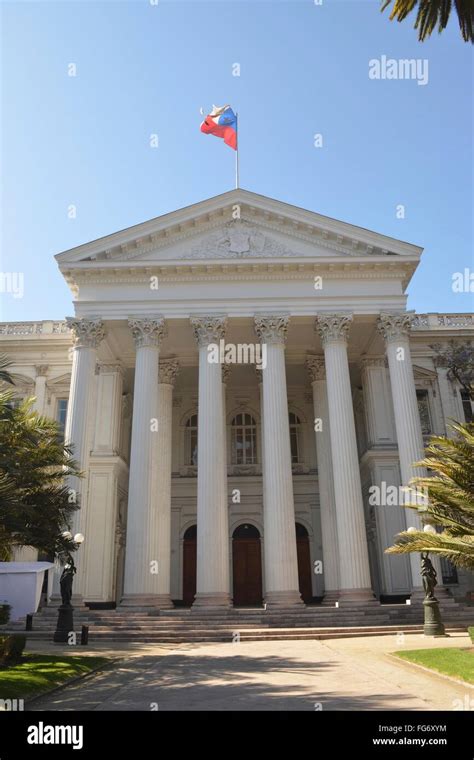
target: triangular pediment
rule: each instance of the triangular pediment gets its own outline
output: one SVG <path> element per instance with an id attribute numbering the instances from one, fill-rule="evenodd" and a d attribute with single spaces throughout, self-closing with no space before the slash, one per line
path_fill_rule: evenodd
<path id="1" fill-rule="evenodd" d="M 101 266 L 103 262 L 132 262 L 138 266 L 151 263 L 232 259 L 305 258 L 346 258 L 401 257 L 420 256 L 422 250 L 415 246 L 244 190 L 235 190 L 143 223 L 57 255 L 60 268 L 80 265 Z"/>

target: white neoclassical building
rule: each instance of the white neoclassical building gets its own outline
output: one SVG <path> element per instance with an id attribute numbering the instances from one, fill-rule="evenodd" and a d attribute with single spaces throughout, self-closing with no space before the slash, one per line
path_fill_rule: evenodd
<path id="1" fill-rule="evenodd" d="M 419 247 L 243 190 L 235 190 L 59 254 L 56 260 L 73 294 L 75 316 L 63 322 L 7 323 L 0 325 L 0 349 L 13 358 L 19 395 L 35 394 L 37 409 L 64 422 L 66 439 L 73 443 L 85 477 L 71 484 L 81 497 L 74 528 L 87 536 L 79 553 L 75 592 L 86 604 L 138 607 L 261 605 L 300 605 L 304 602 L 362 604 L 417 595 L 421 585 L 418 557 L 385 555 L 397 532 L 417 523 L 417 515 L 393 499 L 394 488 L 408 483 L 429 433 L 445 433 L 447 419 L 471 419 L 472 405 L 436 360 L 432 344 L 473 337 L 474 319 L 467 314 L 413 314 L 406 311 L 406 291 L 423 251 Z M 445 563 L 438 570 L 459 597 L 469 589 L 470 579 Z"/>

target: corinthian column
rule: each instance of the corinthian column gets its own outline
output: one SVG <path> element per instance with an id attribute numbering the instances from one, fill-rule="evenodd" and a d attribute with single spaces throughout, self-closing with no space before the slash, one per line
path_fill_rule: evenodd
<path id="1" fill-rule="evenodd" d="M 353 317 L 343 314 L 325 314 L 318 317 L 316 324 L 324 348 L 327 385 L 331 447 L 334 479 L 334 487 L 340 567 L 340 603 L 364 603 L 375 600 L 371 587 L 366 530 L 356 438 L 347 350 L 348 334 Z"/>
<path id="2" fill-rule="evenodd" d="M 229 553 L 227 487 L 227 465 L 225 460 L 224 429 L 224 403 L 221 364 L 210 362 L 209 346 L 217 344 L 224 338 L 227 321 L 225 316 L 192 317 L 191 322 L 199 349 L 198 451 L 197 522 L 197 570 L 195 607 L 230 606 L 229 581 Z"/>
<path id="3" fill-rule="evenodd" d="M 414 314 L 402 312 L 400 313 L 381 313 L 378 322 L 378 327 L 385 341 L 391 383 L 402 485 L 407 487 L 411 478 L 426 475 L 425 468 L 414 467 L 414 463 L 424 457 L 424 446 L 418 407 L 409 342 L 409 335 Z M 410 553 L 410 559 L 413 589 L 419 597 L 422 586 L 420 570 L 420 558 L 418 553 Z M 422 523 L 417 510 L 406 509 L 407 528 L 412 526 L 422 530 Z M 438 561 L 436 570 L 440 572 L 440 566 Z M 434 557 L 433 564 L 437 561 Z"/>
<path id="4" fill-rule="evenodd" d="M 36 368 L 35 389 L 34 393 L 35 397 L 34 408 L 39 414 L 43 415 L 45 414 L 46 398 L 46 382 L 48 369 L 48 365 L 37 365 Z"/>
<path id="5" fill-rule="evenodd" d="M 157 550 L 159 561 L 159 570 L 157 578 L 157 589 L 160 607 L 172 607 L 170 592 L 171 533 L 171 483 L 172 461 L 172 413 L 173 389 L 179 369 L 178 361 L 173 358 L 160 360 L 159 367 L 158 403 L 159 414 L 158 423 L 158 439 L 156 465 L 153 477 L 157 494 Z"/>
<path id="6" fill-rule="evenodd" d="M 284 348 L 289 321 L 289 317 L 285 315 L 257 315 L 255 319 L 255 330 L 266 351 L 266 366 L 262 367 L 263 387 L 264 465 L 263 469 L 264 515 L 265 596 L 266 606 L 302 604 L 299 590 L 292 472 Z"/>
<path id="7" fill-rule="evenodd" d="M 156 478 L 158 463 L 159 412 L 158 407 L 158 365 L 160 344 L 166 333 L 164 319 L 159 316 L 147 318 L 130 319 L 129 324 L 136 346 L 136 355 L 134 389 L 127 525 L 125 563 L 124 594 L 121 604 L 125 606 L 160 606 L 165 601 L 160 595 L 160 573 L 166 570 L 166 559 L 160 557 L 160 543 L 158 514 L 159 488 Z"/>
<path id="8" fill-rule="evenodd" d="M 73 457 L 78 463 L 81 470 L 86 471 L 88 455 L 91 447 L 89 433 L 94 394 L 95 371 L 97 359 L 97 348 L 105 336 L 104 324 L 100 318 L 67 318 L 67 324 L 73 335 L 74 342 L 71 381 L 65 432 L 65 444 L 73 446 Z M 87 516 L 88 510 L 86 496 L 85 479 L 70 477 L 69 486 L 81 508 L 73 514 L 72 532 L 86 534 Z M 79 600 L 83 593 L 85 575 L 83 563 L 84 551 L 77 551 L 77 572 L 74 582 L 74 596 Z"/>
<path id="9" fill-rule="evenodd" d="M 324 587 L 325 591 L 324 600 L 325 604 L 334 603 L 339 597 L 339 551 L 338 544 L 333 472 L 327 392 L 326 387 L 326 375 L 323 357 L 309 356 L 306 362 L 312 385 L 315 425 L 314 424 L 317 456 L 317 461 L 323 553 Z"/>

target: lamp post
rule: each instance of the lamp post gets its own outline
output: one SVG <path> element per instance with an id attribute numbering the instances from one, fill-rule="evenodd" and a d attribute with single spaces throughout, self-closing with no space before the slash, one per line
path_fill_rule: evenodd
<path id="1" fill-rule="evenodd" d="M 68 552 L 66 556 L 66 560 L 60 581 L 60 589 L 62 602 L 58 610 L 58 616 L 55 633 L 52 640 L 57 643 L 64 643 L 68 642 L 70 633 L 74 631 L 73 608 L 71 603 L 73 579 L 76 569 L 72 555 Z M 84 541 L 84 536 L 80 532 L 73 537 L 69 531 L 65 531 L 61 536 L 67 540 L 73 540 L 76 550 Z"/>

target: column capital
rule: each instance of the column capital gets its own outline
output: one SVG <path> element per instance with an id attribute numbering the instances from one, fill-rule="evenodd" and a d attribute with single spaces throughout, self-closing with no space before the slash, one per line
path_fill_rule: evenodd
<path id="1" fill-rule="evenodd" d="M 134 318 L 129 318 L 128 325 L 132 333 L 136 348 L 148 346 L 155 347 L 159 347 L 162 340 L 166 337 L 167 333 L 166 327 L 164 319 L 160 314 L 152 317 Z"/>
<path id="2" fill-rule="evenodd" d="M 320 336 L 323 346 L 333 342 L 342 342 L 347 343 L 350 329 L 353 319 L 352 314 L 340 312 L 340 313 L 319 314 L 316 319 L 315 327 Z"/>
<path id="3" fill-rule="evenodd" d="M 177 359 L 173 358 L 160 359 L 158 372 L 159 378 L 158 383 L 174 386 L 179 370 L 179 363 Z"/>
<path id="4" fill-rule="evenodd" d="M 47 375 L 48 370 L 49 366 L 47 365 L 35 365 L 36 375 L 36 377 L 42 377 Z"/>
<path id="5" fill-rule="evenodd" d="M 362 370 L 373 368 L 387 368 L 388 364 L 387 357 L 385 356 L 381 356 L 377 357 L 362 357 L 360 361 L 360 365 Z"/>
<path id="6" fill-rule="evenodd" d="M 325 380 L 326 376 L 325 363 L 323 356 L 307 356 L 306 360 L 306 364 L 307 370 L 309 374 L 311 382 L 314 382 L 320 380 Z"/>
<path id="7" fill-rule="evenodd" d="M 207 316 L 190 317 L 190 320 L 196 341 L 199 347 L 205 347 L 212 343 L 215 343 L 224 338 L 227 325 L 227 317 L 224 315 L 211 315 Z"/>
<path id="8" fill-rule="evenodd" d="M 83 318 L 67 317 L 66 322 L 73 335 L 75 347 L 80 347 L 97 348 L 105 336 L 105 330 L 103 321 L 99 317 Z"/>
<path id="9" fill-rule="evenodd" d="M 97 369 L 99 374 L 112 373 L 118 373 L 124 376 L 124 369 L 122 365 L 118 362 L 98 362 Z"/>
<path id="10" fill-rule="evenodd" d="M 386 343 L 399 340 L 403 338 L 408 338 L 413 320 L 414 314 L 407 312 L 397 312 L 393 313 L 385 312 L 381 312 L 377 321 L 378 330 L 382 335 Z"/>
<path id="11" fill-rule="evenodd" d="M 261 343 L 274 344 L 284 344 L 286 340 L 289 323 L 289 315 L 283 314 L 276 314 L 274 315 L 255 315 L 254 320 L 255 331 Z"/>

